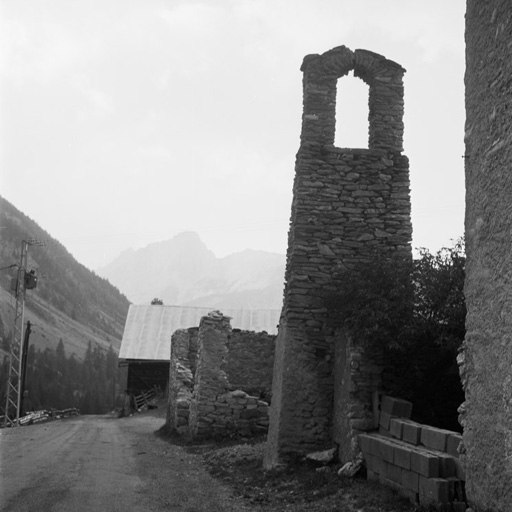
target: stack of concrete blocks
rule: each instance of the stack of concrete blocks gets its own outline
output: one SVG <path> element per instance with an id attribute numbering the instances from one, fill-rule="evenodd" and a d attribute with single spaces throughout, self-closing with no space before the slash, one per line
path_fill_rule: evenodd
<path id="1" fill-rule="evenodd" d="M 230 318 L 216 311 L 202 318 L 199 328 L 182 329 L 175 332 L 172 337 L 169 388 L 169 405 L 167 417 L 167 424 L 171 431 L 194 438 L 201 438 L 236 434 L 247 436 L 266 432 L 268 428 L 268 403 L 250 395 L 241 389 L 233 389 L 228 377 L 229 357 L 236 358 L 244 339 L 249 343 L 256 340 L 255 344 L 261 354 L 267 354 L 263 346 L 273 347 L 273 337 L 265 333 L 256 334 L 238 330 L 235 337 L 236 350 L 229 351 L 228 347 L 232 334 Z M 252 379 L 239 378 L 241 385 L 268 388 L 270 384 L 264 378 L 259 382 L 255 374 L 247 369 L 247 374 L 252 375 Z M 234 375 L 243 375 L 243 365 L 259 364 L 256 356 L 249 361 L 233 362 Z"/>
<path id="2" fill-rule="evenodd" d="M 466 510 L 464 484 L 465 480 L 464 465 L 459 452 L 462 436 L 458 433 L 420 424 L 410 420 L 412 404 L 406 401 L 385 396 L 382 398 L 379 422 L 379 432 L 362 434 L 359 437 L 360 446 L 366 463 L 368 480 L 375 481 L 392 488 L 415 503 L 427 506 L 433 505 L 447 511 L 462 512 Z"/>

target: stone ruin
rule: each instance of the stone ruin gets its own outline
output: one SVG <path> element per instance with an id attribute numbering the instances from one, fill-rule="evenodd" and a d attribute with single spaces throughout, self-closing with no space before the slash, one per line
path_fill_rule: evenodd
<path id="1" fill-rule="evenodd" d="M 275 336 L 265 333 L 249 332 L 231 328 L 230 319 L 217 311 L 202 318 L 199 327 L 179 330 L 172 335 L 169 383 L 169 404 L 167 414 L 167 426 L 173 432 L 192 438 L 201 438 L 232 435 L 248 436 L 268 432 L 268 404 L 271 388 Z"/>
<path id="2" fill-rule="evenodd" d="M 467 493 L 470 504 L 477 510 L 510 511 L 512 507 L 512 261 L 512 175 L 510 168 L 512 160 L 511 111 L 512 90 L 510 85 L 512 74 L 511 45 L 512 37 L 512 4 L 505 0 L 490 2 L 468 0 L 466 14 L 466 116 L 465 139 L 466 206 L 465 229 L 467 259 L 465 289 L 467 311 L 466 336 L 459 358 L 461 376 L 465 393 L 465 403 L 460 410 L 460 421 L 464 429 L 463 437 L 466 449 Z"/>
<path id="3" fill-rule="evenodd" d="M 346 333 L 331 329 L 325 302 L 326 295 L 337 290 L 336 275 L 368 259 L 376 251 L 411 258 L 411 239 L 409 163 L 403 152 L 403 67 L 371 51 L 349 49 L 341 45 L 321 55 L 307 55 L 303 62 L 303 109 L 301 142 L 296 160 L 294 189 L 288 245 L 283 308 L 277 337 L 269 433 L 264 463 L 267 468 L 275 467 L 280 456 L 290 452 L 304 453 L 338 444 L 340 460 L 349 461 L 357 451 L 357 435 L 375 426 L 373 397 L 380 387 L 382 371 L 382 354 L 377 350 L 369 351 Z M 369 86 L 369 141 L 367 149 L 341 148 L 334 146 L 337 81 L 351 71 Z"/>
<path id="4" fill-rule="evenodd" d="M 269 431 L 264 460 L 266 469 L 274 467 L 282 456 L 330 448 L 337 445 L 339 459 L 347 468 L 364 458 L 369 479 L 379 482 L 424 505 L 443 505 L 450 510 L 465 510 L 464 461 L 459 452 L 460 434 L 411 421 L 412 403 L 381 395 L 386 364 L 382 347 L 366 344 L 332 322 L 327 304 L 328 295 L 337 293 L 347 272 L 379 255 L 411 260 L 411 237 L 409 165 L 402 148 L 403 128 L 403 67 L 379 55 L 365 50 L 352 51 L 341 45 L 321 55 L 306 56 L 302 65 L 304 105 L 301 140 L 297 158 L 288 246 L 283 309 L 277 335 Z M 369 141 L 367 149 L 334 147 L 337 80 L 351 71 L 369 86 Z"/>

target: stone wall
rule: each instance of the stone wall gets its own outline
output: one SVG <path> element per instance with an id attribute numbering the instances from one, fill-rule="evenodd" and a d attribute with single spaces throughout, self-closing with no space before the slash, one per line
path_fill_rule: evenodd
<path id="1" fill-rule="evenodd" d="M 258 396 L 265 400 L 269 400 L 271 396 L 273 366 L 275 345 L 275 336 L 262 332 L 252 332 L 233 329 L 228 342 L 228 361 L 226 372 L 232 389 L 239 389 L 253 395 Z"/>
<path id="2" fill-rule="evenodd" d="M 361 344 L 355 343 L 353 339 L 344 332 L 338 332 L 335 342 L 334 377 L 334 399 L 333 440 L 339 447 L 339 458 L 343 461 L 348 461 L 354 458 L 359 450 L 357 439 L 360 433 L 376 428 L 376 396 L 382 387 L 382 370 L 384 366 L 382 351 L 375 348 L 369 349 Z"/>
<path id="3" fill-rule="evenodd" d="M 280 454 L 291 452 L 306 452 L 333 444 L 334 350 L 336 336 L 329 330 L 325 296 L 338 288 L 337 276 L 357 263 L 368 259 L 372 251 L 401 253 L 409 257 L 411 234 L 408 159 L 402 153 L 403 123 L 403 67 L 379 55 L 363 50 L 352 51 L 342 45 L 323 54 L 306 56 L 302 65 L 304 102 L 301 143 L 296 160 L 294 190 L 288 245 L 283 308 L 276 345 L 270 424 L 265 463 L 266 468 L 274 466 Z M 369 85 L 369 149 L 334 148 L 336 89 L 337 80 L 351 71 Z M 345 386 L 359 386 L 356 381 L 343 374 L 336 379 Z M 341 362 L 341 366 L 350 367 L 352 354 L 350 350 L 348 363 Z M 344 390 L 340 397 L 352 391 Z"/>
<path id="4" fill-rule="evenodd" d="M 170 430 L 182 434 L 186 433 L 188 430 L 190 406 L 194 384 L 194 377 L 196 365 L 195 358 L 197 351 L 198 328 L 190 328 L 175 331 L 172 336 L 171 345 L 169 380 L 168 407 L 166 423 Z"/>
<path id="5" fill-rule="evenodd" d="M 466 205 L 465 232 L 467 256 L 465 290 L 467 310 L 467 333 L 459 361 L 466 401 L 459 411 L 467 453 L 466 483 L 469 502 L 478 510 L 509 511 L 512 500 L 512 230 L 512 154 L 511 119 L 512 89 L 510 85 L 512 73 L 512 4 L 506 0 L 487 2 L 468 0 L 466 16 L 466 128 L 465 139 Z"/>
<path id="6" fill-rule="evenodd" d="M 246 392 L 252 389 L 265 391 L 269 389 L 273 359 L 274 336 L 263 333 L 258 333 L 236 330 L 232 331 L 229 318 L 218 312 L 213 312 L 201 319 L 200 327 L 175 331 L 172 337 L 169 394 L 169 404 L 167 418 L 167 426 L 171 431 L 191 437 L 207 437 L 237 434 L 246 436 L 268 431 L 268 403 Z"/>

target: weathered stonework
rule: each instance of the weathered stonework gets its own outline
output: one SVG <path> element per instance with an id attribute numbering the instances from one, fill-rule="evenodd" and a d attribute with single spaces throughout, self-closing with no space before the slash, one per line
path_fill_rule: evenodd
<path id="1" fill-rule="evenodd" d="M 304 100 L 301 143 L 297 156 L 290 229 L 289 233 L 283 309 L 276 344 L 270 425 L 265 462 L 266 467 L 274 467 L 280 454 L 291 452 L 305 452 L 332 445 L 334 439 L 353 439 L 353 433 L 338 431 L 343 428 L 341 419 L 337 422 L 338 430 L 333 436 L 333 411 L 350 407 L 360 428 L 368 418 L 366 403 L 340 404 L 334 406 L 334 371 L 337 366 L 342 372 L 335 380 L 348 388 L 336 391 L 337 399 L 359 396 L 358 400 L 367 400 L 366 395 L 357 389 L 367 387 L 345 371 L 358 356 L 357 340 L 338 350 L 339 365 L 334 364 L 336 338 L 344 339 L 343 335 L 335 336 L 330 329 L 325 304 L 326 294 L 337 291 L 336 276 L 357 263 L 368 259 L 371 251 L 400 253 L 410 257 L 411 234 L 408 158 L 402 155 L 403 123 L 403 67 L 379 55 L 365 50 L 352 51 L 342 45 L 323 54 L 306 56 L 302 65 Z M 337 80 L 351 70 L 369 86 L 369 149 L 338 148 L 334 146 L 336 90 Z M 378 386 L 378 378 L 372 378 L 368 395 Z"/>
<path id="2" fill-rule="evenodd" d="M 175 331 L 172 336 L 170 362 L 168 403 L 167 418 L 166 422 L 170 430 L 183 434 L 188 430 L 190 406 L 193 391 L 197 349 L 198 328 L 190 328 Z"/>
<path id="3" fill-rule="evenodd" d="M 467 496 L 475 510 L 510 511 L 512 501 L 512 229 L 512 154 L 511 119 L 512 89 L 510 84 L 512 73 L 512 4 L 506 0 L 487 2 L 468 0 L 466 16 L 466 125 L 465 142 L 466 202 L 465 233 L 467 253 L 465 291 L 467 310 L 466 328 L 467 333 L 459 359 L 461 376 L 465 393 L 465 403 L 460 409 L 466 455 Z"/>
<path id="4" fill-rule="evenodd" d="M 252 395 L 258 396 L 265 400 L 269 399 L 271 395 L 275 342 L 275 336 L 262 332 L 252 332 L 233 329 L 228 342 L 228 362 L 226 370 L 231 388 L 242 390 Z"/>
<path id="5" fill-rule="evenodd" d="M 230 329 L 230 319 L 219 312 L 213 312 L 201 319 L 200 327 L 175 331 L 172 337 L 168 412 L 167 417 L 167 426 L 171 431 L 191 437 L 209 437 L 237 433 L 245 436 L 264 432 L 268 430 L 268 403 L 245 391 L 257 390 L 259 394 L 266 394 L 270 388 L 271 370 L 265 366 L 272 368 L 274 337 L 265 333 L 257 333 Z"/>
<path id="6" fill-rule="evenodd" d="M 375 348 L 370 349 L 361 344 L 355 343 L 353 339 L 345 333 L 339 331 L 335 340 L 334 377 L 334 397 L 333 440 L 339 447 L 339 458 L 343 461 L 348 461 L 354 458 L 359 450 L 358 443 L 358 435 L 362 432 L 373 430 L 376 426 L 375 394 L 382 388 L 382 372 L 384 365 L 382 351 Z"/>

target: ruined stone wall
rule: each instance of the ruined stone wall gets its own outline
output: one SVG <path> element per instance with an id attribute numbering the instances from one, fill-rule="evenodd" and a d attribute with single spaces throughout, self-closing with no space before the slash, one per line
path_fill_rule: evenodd
<path id="1" fill-rule="evenodd" d="M 171 345 L 167 418 L 166 423 L 170 430 L 183 434 L 188 430 L 190 406 L 194 383 L 194 377 L 196 364 L 195 357 L 198 350 L 193 348 L 197 346 L 198 328 L 190 328 L 175 331 L 172 336 Z"/>
<path id="2" fill-rule="evenodd" d="M 376 402 L 374 394 L 382 388 L 383 351 L 374 347 L 370 349 L 362 344 L 355 343 L 353 339 L 342 331 L 337 333 L 335 341 L 334 376 L 334 405 L 333 440 L 339 447 L 339 458 L 343 461 L 353 460 L 359 450 L 358 443 L 358 436 L 361 432 L 370 431 L 376 428 Z"/>
<path id="3" fill-rule="evenodd" d="M 303 452 L 333 444 L 334 354 L 335 338 L 329 330 L 325 296 L 337 290 L 337 276 L 358 262 L 367 260 L 370 253 L 375 250 L 400 252 L 410 257 L 411 234 L 408 159 L 402 153 L 403 121 L 403 68 L 379 55 L 363 50 L 352 51 L 342 46 L 320 55 L 308 55 L 302 64 L 304 103 L 301 143 L 297 156 L 290 229 L 289 233 L 283 309 L 276 344 L 270 423 L 265 464 L 269 468 L 277 463 L 278 456 L 287 452 Z M 369 85 L 369 149 L 334 148 L 336 89 L 337 80 L 351 71 Z M 348 388 L 359 384 L 344 374 L 338 381 Z"/>
<path id="4" fill-rule="evenodd" d="M 213 312 L 202 318 L 199 328 L 182 329 L 175 332 L 172 337 L 167 426 L 171 431 L 194 437 L 209 437 L 237 433 L 243 435 L 250 435 L 268 431 L 268 403 L 246 392 L 252 388 L 266 391 L 269 387 L 268 376 L 272 370 L 264 368 L 272 363 L 273 336 L 263 333 L 257 333 L 237 330 L 232 331 L 229 317 L 225 317 L 219 312 Z M 229 382 L 232 377 L 235 383 Z"/>
<path id="5" fill-rule="evenodd" d="M 465 160 L 466 182 L 466 206 L 465 229 L 467 259 L 465 289 L 467 310 L 466 337 L 459 360 L 466 400 L 460 411 L 466 455 L 466 483 L 469 502 L 478 510 L 509 511 L 512 500 L 512 203 L 512 139 L 511 135 L 512 93 L 512 4 L 506 0 L 487 2 L 468 0 L 466 16 L 466 147 Z"/>
<path id="6" fill-rule="evenodd" d="M 262 332 L 252 332 L 233 329 L 228 342 L 228 361 L 226 372 L 232 389 L 240 389 L 252 395 L 259 396 L 264 399 L 268 399 L 271 395 L 275 342 L 275 336 Z"/>
<path id="7" fill-rule="evenodd" d="M 231 330 L 229 318 L 217 312 L 213 312 L 202 318 L 199 326 L 197 366 L 195 375 L 193 396 L 190 409 L 189 428 L 193 437 L 207 435 L 209 431 L 217 429 L 217 422 L 207 419 L 208 413 L 215 412 L 215 404 L 217 397 L 229 391 L 229 384 L 225 370 L 228 355 L 227 340 Z"/>

